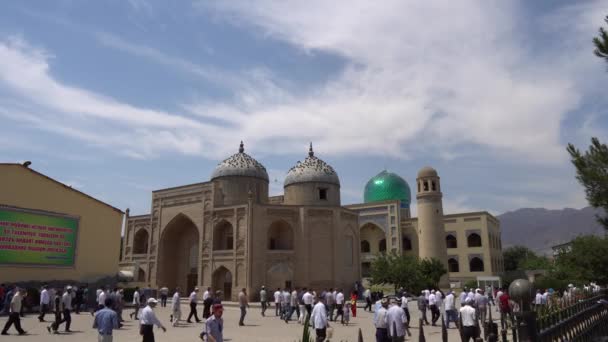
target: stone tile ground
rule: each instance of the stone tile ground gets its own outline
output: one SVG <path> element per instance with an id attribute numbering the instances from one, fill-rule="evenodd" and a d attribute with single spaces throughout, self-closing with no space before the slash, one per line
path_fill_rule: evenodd
<path id="1" fill-rule="evenodd" d="M 246 326 L 238 327 L 239 308 L 226 305 L 224 314 L 225 322 L 225 341 L 238 342 L 288 342 L 297 341 L 301 338 L 303 327 L 293 321 L 287 324 L 274 316 L 274 309 L 268 309 L 266 318 L 261 316 L 259 306 L 253 305 L 249 310 L 245 320 Z M 92 327 L 92 318 L 90 314 L 83 313 L 79 315 L 72 315 L 73 319 L 72 326 L 73 333 L 64 333 L 56 335 L 49 335 L 45 327 L 50 323 L 39 323 L 35 314 L 27 315 L 22 321 L 22 325 L 29 335 L 25 336 L 18 336 L 13 328 L 9 331 L 11 336 L 0 336 L 0 342 L 11 341 L 27 342 L 32 341 L 57 341 L 66 342 L 97 341 L 96 331 Z M 156 314 L 167 328 L 167 333 L 155 328 L 156 341 L 179 342 L 201 341 L 198 337 L 204 326 L 201 322 L 189 324 L 184 321 L 180 327 L 171 327 L 169 320 L 170 309 L 156 307 Z M 358 328 L 362 329 L 364 341 L 373 342 L 375 331 L 372 321 L 372 313 L 364 312 L 360 307 L 355 318 L 351 318 L 351 323 L 348 327 L 333 323 L 334 335 L 331 341 L 357 341 Z M 138 325 L 136 321 L 128 320 L 122 329 L 115 331 L 114 341 L 140 341 L 142 337 L 138 336 Z M 418 312 L 414 307 L 414 303 L 410 303 L 410 310 L 412 317 L 411 338 L 405 339 L 409 341 L 418 341 Z M 439 327 L 431 327 L 425 326 L 424 330 L 427 341 L 441 341 L 441 331 Z M 458 331 L 453 328 L 449 330 L 449 341 L 459 341 Z M 182 312 L 185 316 L 189 311 L 189 307 L 182 303 Z M 0 317 L 0 326 L 4 327 L 7 317 Z M 130 309 L 122 315 L 127 319 Z M 47 315 L 46 319 L 51 319 L 53 315 Z"/>

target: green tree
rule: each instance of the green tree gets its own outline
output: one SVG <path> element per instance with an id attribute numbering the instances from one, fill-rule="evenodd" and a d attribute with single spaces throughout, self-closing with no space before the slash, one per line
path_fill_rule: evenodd
<path id="1" fill-rule="evenodd" d="M 509 247 L 503 250 L 503 255 L 504 267 L 505 271 L 512 271 L 521 270 L 520 265 L 522 265 L 524 260 L 532 256 L 537 256 L 534 252 L 528 248 L 524 246 L 516 245 L 518 246 Z"/>
<path id="2" fill-rule="evenodd" d="M 426 258 L 420 261 L 420 272 L 423 279 L 427 280 L 428 284 L 424 284 L 434 287 L 438 287 L 440 279 L 443 275 L 447 274 L 447 270 L 443 263 L 441 263 L 438 259 L 432 258 Z"/>
<path id="3" fill-rule="evenodd" d="M 593 38 L 593 42 L 595 46 L 595 50 L 594 51 L 595 55 L 601 58 L 605 59 L 606 62 L 608 62 L 608 32 L 603 27 L 599 27 L 599 36 Z M 606 16 L 605 20 L 608 24 L 608 16 Z"/>
<path id="4" fill-rule="evenodd" d="M 370 275 L 370 283 L 373 285 L 392 285 L 396 288 L 402 287 L 413 293 L 427 286 L 436 286 L 443 275 L 447 273 L 445 266 L 438 259 L 428 259 L 422 260 L 417 257 L 406 255 L 398 255 L 394 253 L 382 253 L 377 256 L 371 264 Z"/>
<path id="5" fill-rule="evenodd" d="M 567 150 L 571 156 L 571 160 L 575 167 L 577 172 L 576 179 L 584 186 L 588 203 L 595 208 L 603 208 L 605 213 L 608 213 L 608 146 L 600 143 L 598 139 L 594 137 L 588 151 L 583 154 L 571 144 L 568 144 Z M 608 216 L 603 216 L 597 215 L 598 222 L 603 225 L 604 228 L 608 230 Z"/>
<path id="6" fill-rule="evenodd" d="M 551 273 L 551 276 L 558 279 L 565 279 L 575 283 L 586 283 L 594 281 L 600 284 L 608 284 L 608 238 L 591 235 L 586 235 L 578 237 L 572 241 L 570 251 L 561 253 L 555 259 L 554 269 Z"/>

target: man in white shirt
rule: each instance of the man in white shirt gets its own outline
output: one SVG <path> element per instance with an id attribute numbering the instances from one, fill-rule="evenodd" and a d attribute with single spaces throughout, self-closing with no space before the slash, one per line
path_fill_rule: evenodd
<path id="1" fill-rule="evenodd" d="M 107 298 L 107 294 L 105 290 L 105 289 L 102 288 L 102 290 L 99 295 L 97 299 L 98 306 L 96 311 L 103 309 L 105 305 L 105 299 Z"/>
<path id="2" fill-rule="evenodd" d="M 285 317 L 286 324 L 290 320 L 294 312 L 298 311 L 297 296 L 297 292 L 298 291 L 294 290 L 293 291 L 289 293 L 289 304 L 288 302 L 289 307 L 288 311 Z"/>
<path id="3" fill-rule="evenodd" d="M 460 314 L 462 322 L 463 327 L 462 328 L 463 340 L 468 342 L 471 338 L 474 342 L 478 336 L 477 331 L 476 311 L 471 305 L 471 301 L 466 299 L 464 305 L 460 310 Z"/>
<path id="4" fill-rule="evenodd" d="M 431 311 L 431 322 L 432 326 L 436 326 L 436 323 L 440 316 L 438 307 L 437 306 L 437 300 L 435 292 L 435 290 L 433 290 L 429 296 L 428 298 L 429 302 L 429 307 Z"/>
<path id="5" fill-rule="evenodd" d="M 199 290 L 197 286 L 192 292 L 189 297 L 190 312 L 187 321 L 188 323 L 192 323 L 190 318 L 194 317 L 197 323 L 201 322 L 202 321 L 198 318 L 196 306 L 197 306 L 197 294 Z"/>
<path id="6" fill-rule="evenodd" d="M 336 295 L 335 300 L 336 302 L 337 312 L 334 320 L 335 322 L 340 315 L 342 325 L 344 322 L 344 302 L 345 300 L 344 295 L 342 289 L 339 289 Z"/>
<path id="7" fill-rule="evenodd" d="M 205 301 L 211 294 L 211 289 L 209 286 L 204 293 L 203 296 L 203 301 Z"/>
<path id="8" fill-rule="evenodd" d="M 378 301 L 375 303 L 380 305 L 374 310 L 374 325 L 376 329 L 376 341 L 389 341 L 388 332 L 388 324 L 387 315 L 388 301 L 385 297 L 384 299 Z"/>
<path id="9" fill-rule="evenodd" d="M 496 306 L 497 312 L 500 312 L 500 297 L 505 293 L 502 290 L 502 288 L 499 288 L 496 294 Z"/>
<path id="10" fill-rule="evenodd" d="M 172 312 L 170 319 L 170 322 L 172 322 L 172 326 L 175 327 L 177 326 L 179 321 L 181 318 L 181 312 L 180 293 L 180 289 L 181 288 L 177 287 L 174 294 L 172 298 L 171 308 Z"/>
<path id="11" fill-rule="evenodd" d="M 281 308 L 281 293 L 280 288 L 276 288 L 278 289 L 274 292 L 275 313 L 275 316 L 280 316 Z"/>
<path id="12" fill-rule="evenodd" d="M 22 329 L 20 321 L 20 313 L 21 311 L 23 298 L 26 290 L 21 289 L 15 290 L 16 292 L 10 301 L 9 307 L 8 309 L 9 313 L 9 317 L 0 335 L 8 335 L 8 329 L 14 324 L 16 329 L 20 335 L 24 335 L 28 333 Z"/>
<path id="13" fill-rule="evenodd" d="M 314 307 L 311 313 L 311 323 L 316 332 L 316 341 L 321 342 L 325 341 L 326 335 L 326 330 L 329 325 L 327 318 L 325 305 L 319 300 Z"/>
<path id="14" fill-rule="evenodd" d="M 444 307 L 446 314 L 446 328 L 450 328 L 449 327 L 450 322 L 454 322 L 457 326 L 457 314 L 455 304 L 455 298 L 453 292 L 450 290 L 446 296 L 445 300 L 444 301 Z"/>
<path id="15" fill-rule="evenodd" d="M 147 302 L 148 305 L 142 310 L 140 322 L 140 333 L 143 337 L 143 342 L 154 342 L 154 337 L 153 326 L 155 325 L 163 330 L 163 332 L 166 332 L 166 329 L 158 319 L 154 313 L 153 308 L 157 305 L 158 301 L 153 298 L 149 298 Z"/>
<path id="16" fill-rule="evenodd" d="M 369 288 L 368 288 L 364 291 L 363 296 L 364 300 L 365 298 L 366 304 L 363 311 L 365 311 L 369 310 L 371 313 L 372 309 L 372 303 L 371 292 Z"/>
<path id="17" fill-rule="evenodd" d="M 71 286 L 67 286 L 65 291 L 62 297 L 63 317 L 62 321 L 65 322 L 65 330 L 66 332 L 70 332 L 71 321 L 72 299 L 72 290 Z"/>
<path id="18" fill-rule="evenodd" d="M 546 289 L 542 296 L 543 296 L 542 301 L 544 305 L 549 305 L 550 303 L 551 294 L 548 289 Z"/>
<path id="19" fill-rule="evenodd" d="M 314 300 L 313 296 L 310 291 L 309 291 L 305 288 L 304 287 L 305 294 L 304 292 L 303 299 L 304 304 L 307 314 L 309 318 L 312 312 L 312 305 Z"/>
<path id="20" fill-rule="evenodd" d="M 44 322 L 44 317 L 47 312 L 49 308 L 50 300 L 50 293 L 49 293 L 47 285 L 44 285 L 42 290 L 40 294 L 40 314 L 38 318 L 40 322 Z"/>
<path id="21" fill-rule="evenodd" d="M 404 341 L 405 337 L 406 329 L 405 325 L 407 322 L 406 317 L 404 312 L 398 303 L 391 303 L 389 308 L 387 314 L 388 336 L 392 338 L 392 341 Z"/>
<path id="22" fill-rule="evenodd" d="M 285 319 L 290 309 L 290 301 L 291 293 L 287 288 L 283 288 L 285 289 L 281 292 L 281 319 Z"/>
<path id="23" fill-rule="evenodd" d="M 132 320 L 134 316 L 136 320 L 138 318 L 138 314 L 140 307 L 140 298 L 139 287 L 136 287 L 133 295 L 133 299 L 132 303 L 134 306 L 134 312 L 130 313 L 129 315 Z"/>
<path id="24" fill-rule="evenodd" d="M 268 299 L 267 294 L 265 287 L 266 286 L 262 286 L 262 287 L 259 294 L 260 294 L 260 301 L 262 309 L 261 310 L 261 315 L 264 316 L 265 316 L 265 312 L 267 308 L 267 303 Z"/>
<path id="25" fill-rule="evenodd" d="M 535 305 L 540 307 L 541 306 L 543 305 L 542 295 L 541 290 L 537 290 L 537 291 L 534 302 Z"/>
<path id="26" fill-rule="evenodd" d="M 408 305 L 408 300 L 406 296 L 406 292 L 402 292 L 401 303 L 401 307 L 403 310 L 406 317 L 407 323 L 408 327 L 410 323 L 410 315 Z"/>
<path id="27" fill-rule="evenodd" d="M 161 301 L 161 307 L 166 307 L 167 298 L 168 298 L 169 289 L 165 286 L 160 289 Z"/>

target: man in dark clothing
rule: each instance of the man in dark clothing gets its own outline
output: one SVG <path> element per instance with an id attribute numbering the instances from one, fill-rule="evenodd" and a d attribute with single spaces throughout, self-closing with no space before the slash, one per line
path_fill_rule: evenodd
<path id="1" fill-rule="evenodd" d="M 54 311 L 55 319 L 53 323 L 51 325 L 47 326 L 47 329 L 49 333 L 57 333 L 58 328 L 60 324 L 61 324 L 66 321 L 62 319 L 62 308 L 61 297 L 62 295 L 61 290 L 56 290 L 55 295 L 53 299 L 54 305 Z"/>

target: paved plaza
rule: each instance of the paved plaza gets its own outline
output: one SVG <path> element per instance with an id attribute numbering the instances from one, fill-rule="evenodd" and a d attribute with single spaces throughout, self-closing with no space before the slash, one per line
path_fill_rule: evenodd
<path id="1" fill-rule="evenodd" d="M 283 342 L 299 341 L 302 335 L 303 327 L 292 320 L 288 325 L 274 316 L 274 308 L 268 309 L 266 318 L 261 316 L 259 307 L 257 303 L 251 306 L 245 320 L 246 327 L 238 327 L 239 309 L 229 304 L 225 306 L 224 318 L 225 322 L 225 331 L 224 336 L 226 341 L 241 342 Z M 86 312 L 79 315 L 72 314 L 72 333 L 63 333 L 51 336 L 46 330 L 46 326 L 50 323 L 39 323 L 35 314 L 28 314 L 22 321 L 22 325 L 27 332 L 28 336 L 18 336 L 13 328 L 9 332 L 11 336 L 1 336 L 0 341 L 59 341 L 64 342 L 97 341 L 97 335 L 96 330 L 92 329 L 92 316 Z M 204 327 L 203 323 L 194 323 L 180 322 L 181 327 L 172 327 L 169 321 L 170 307 L 165 308 L 157 307 L 155 310 L 159 318 L 167 328 L 167 332 L 163 333 L 160 329 L 155 328 L 156 341 L 184 342 L 201 341 L 198 337 Z M 373 313 L 365 312 L 360 307 L 357 312 L 357 318 L 352 318 L 349 326 L 342 326 L 339 322 L 331 324 L 334 329 L 334 335 L 331 341 L 357 341 L 358 328 L 362 330 L 364 341 L 369 342 L 375 341 L 375 331 L 372 321 Z M 114 331 L 114 341 L 140 341 L 137 321 L 126 320 L 124 328 Z M 410 310 L 412 317 L 411 337 L 405 340 L 418 341 L 419 330 L 417 321 L 419 316 L 414 303 L 410 303 Z M 427 341 L 441 341 L 441 330 L 439 326 L 435 327 L 424 326 L 424 330 Z M 448 331 L 450 341 L 459 341 L 458 332 L 453 326 Z M 188 315 L 189 307 L 183 303 L 182 308 L 183 315 Z M 8 317 L 0 317 L 0 325 L 4 325 Z M 123 312 L 123 317 L 128 319 L 130 309 Z M 47 320 L 52 319 L 53 315 L 46 315 Z M 197 311 L 202 312 L 202 304 Z"/>

